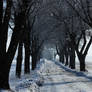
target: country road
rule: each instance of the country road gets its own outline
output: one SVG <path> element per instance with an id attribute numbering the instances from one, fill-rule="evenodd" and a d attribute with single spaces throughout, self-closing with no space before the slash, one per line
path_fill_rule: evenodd
<path id="1" fill-rule="evenodd" d="M 43 74 L 42 72 L 44 78 L 44 82 L 43 86 L 40 87 L 40 92 L 92 92 L 92 75 L 90 75 L 87 73 L 78 72 L 70 70 L 69 69 L 64 67 L 63 65 L 58 62 L 52 61 L 46 61 L 46 65 L 44 66 L 45 70 Z"/>

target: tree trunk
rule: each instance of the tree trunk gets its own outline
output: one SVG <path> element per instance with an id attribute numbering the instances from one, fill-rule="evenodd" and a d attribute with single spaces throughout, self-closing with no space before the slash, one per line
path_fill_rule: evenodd
<path id="1" fill-rule="evenodd" d="M 11 64 L 13 60 L 16 50 L 18 42 L 18 40 L 14 38 L 17 36 L 14 36 L 15 34 L 13 36 L 11 42 L 7 53 L 3 56 L 2 57 L 0 63 L 0 88 L 3 89 L 9 89 L 10 88 L 9 85 L 9 75 Z"/>
<path id="2" fill-rule="evenodd" d="M 71 48 L 70 55 L 70 63 L 69 67 L 72 69 L 75 69 L 75 49 L 73 48 Z"/>
<path id="3" fill-rule="evenodd" d="M 21 73 L 22 63 L 22 53 L 23 43 L 21 42 L 19 42 L 18 53 L 17 59 L 16 70 L 16 75 L 19 79 L 21 77 Z"/>
<path id="4" fill-rule="evenodd" d="M 2 25 L 2 29 L 0 33 L 0 38 L 1 36 L 0 43 L 1 48 L 0 49 L 2 49 L 2 53 L 6 53 L 6 49 L 7 39 L 8 30 L 9 22 L 11 16 L 11 12 L 12 0 L 6 0 L 7 8 L 6 6 L 4 17 L 3 15 Z M 3 0 L 2 0 L 3 2 L 5 1 Z"/>
<path id="5" fill-rule="evenodd" d="M 79 58 L 80 64 L 80 71 L 86 71 L 85 66 L 85 56 L 83 55 L 81 55 L 77 58 Z"/>
<path id="6" fill-rule="evenodd" d="M 1 27 L 3 16 L 3 0 L 0 0 L 0 25 Z"/>
<path id="7" fill-rule="evenodd" d="M 0 0 L 0 38 L 1 36 L 2 26 L 3 14 L 3 0 Z"/>
<path id="8" fill-rule="evenodd" d="M 69 65 L 68 64 L 68 52 L 66 47 L 65 54 L 65 61 L 66 59 L 65 66 Z"/>
<path id="9" fill-rule="evenodd" d="M 30 52 L 31 54 L 30 49 L 30 32 L 27 30 L 25 30 L 24 37 L 24 45 L 25 51 L 25 55 L 24 68 L 24 72 L 25 74 L 29 74 L 30 72 Z"/>
<path id="10" fill-rule="evenodd" d="M 0 89 L 10 89 L 9 82 L 9 70 L 8 63 L 4 62 L 7 61 L 7 59 L 3 62 L 0 62 Z"/>
<path id="11" fill-rule="evenodd" d="M 32 56 L 32 70 L 35 70 L 37 62 L 36 59 L 36 55 L 34 53 Z"/>
<path id="12" fill-rule="evenodd" d="M 30 43 L 26 43 L 24 44 L 25 48 L 25 62 L 24 67 L 25 65 L 24 70 L 25 74 L 31 73 L 30 72 Z"/>
<path id="13" fill-rule="evenodd" d="M 65 65 L 66 67 L 68 64 L 68 55 L 65 55 L 66 60 Z"/>
<path id="14" fill-rule="evenodd" d="M 64 56 L 63 51 L 60 55 L 60 62 L 64 63 Z"/>
<path id="15" fill-rule="evenodd" d="M 17 20 L 17 24 L 15 24 L 15 29 L 14 27 L 13 34 L 12 35 L 10 44 L 8 50 L 5 54 L 4 56 L 3 54 L 1 58 L 0 56 L 0 88 L 3 89 L 1 88 L 5 89 L 9 89 L 10 88 L 9 85 L 9 74 L 11 65 L 16 51 L 18 43 L 20 40 L 20 35 L 21 37 L 23 33 L 24 32 L 20 30 L 21 24 L 20 22 L 19 24 L 20 20 Z"/>
<path id="16" fill-rule="evenodd" d="M 7 1 L 7 5 L 4 17 L 3 14 L 3 0 L 0 0 L 0 89 L 10 89 L 9 84 L 9 77 L 10 65 L 9 67 L 10 63 L 9 61 L 8 63 L 9 59 L 7 59 L 11 57 L 10 56 L 9 54 L 6 54 L 6 46 L 7 38 L 8 26 L 10 18 L 11 12 L 11 5 L 12 1 L 11 0 Z"/>

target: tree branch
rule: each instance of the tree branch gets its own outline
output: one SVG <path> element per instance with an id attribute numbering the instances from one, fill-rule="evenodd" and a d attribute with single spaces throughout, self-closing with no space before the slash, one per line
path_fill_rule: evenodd
<path id="1" fill-rule="evenodd" d="M 67 0 L 66 1 L 76 13 L 81 19 L 91 27 L 92 27 L 92 25 L 91 21 L 89 21 L 79 13 L 79 11 Z M 81 10 L 81 12 L 82 12 L 82 11 Z"/>
<path id="2" fill-rule="evenodd" d="M 86 37 L 84 36 L 86 36 L 84 32 L 83 35 L 84 43 L 80 51 L 80 53 L 83 53 L 83 51 L 86 45 Z"/>
<path id="3" fill-rule="evenodd" d="M 86 56 L 89 49 L 91 45 L 92 41 L 92 35 L 90 39 L 84 52 L 85 57 Z"/>
<path id="4" fill-rule="evenodd" d="M 79 38 L 78 37 L 77 48 L 78 48 L 80 41 L 82 37 L 82 32 Z"/>
<path id="5" fill-rule="evenodd" d="M 13 29 L 9 23 L 10 30 L 11 28 L 12 32 L 14 29 L 14 27 Z"/>

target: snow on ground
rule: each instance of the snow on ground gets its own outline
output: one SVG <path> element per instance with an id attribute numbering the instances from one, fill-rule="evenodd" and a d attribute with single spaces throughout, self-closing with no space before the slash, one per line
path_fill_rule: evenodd
<path id="1" fill-rule="evenodd" d="M 25 77 L 22 70 L 22 75 L 21 79 L 16 78 L 15 75 L 15 67 L 16 65 L 15 60 L 13 63 L 11 68 L 10 77 L 10 85 L 12 90 L 14 90 L 14 92 L 92 92 L 92 63 L 88 63 L 87 66 L 88 72 L 79 72 L 79 69 L 75 70 L 70 69 L 67 67 L 66 67 L 59 62 L 60 61 L 55 61 L 43 59 L 41 59 L 37 66 L 36 70 L 32 71 L 31 71 L 30 75 L 25 75 Z M 5 91 L 8 92 L 13 92 L 11 91 Z M 0 91 L 0 92 L 4 92 L 2 91 Z M 78 64 L 77 67 L 79 66 Z"/>
<path id="2" fill-rule="evenodd" d="M 39 92 L 39 87 L 43 82 L 43 77 L 42 77 L 40 72 L 41 70 L 40 66 L 41 68 L 43 61 L 44 60 L 40 60 L 40 61 L 37 66 L 36 70 L 32 71 L 32 69 L 29 75 L 24 75 L 23 72 L 23 68 L 22 71 L 21 78 L 19 79 L 15 77 L 15 71 L 16 63 L 14 60 L 13 63 L 11 67 L 10 76 L 10 81 L 9 81 L 11 89 L 15 92 Z M 3 91 L 6 92 L 8 91 Z M 24 65 L 23 63 L 22 65 Z M 9 92 L 11 92 L 10 90 Z"/>
<path id="3" fill-rule="evenodd" d="M 64 66 L 60 63 L 58 62 L 45 60 L 44 71 L 42 74 L 44 78 L 44 82 L 43 86 L 40 87 L 40 92 L 92 92 L 92 72 L 87 72 L 85 73 L 74 70 L 72 70 Z"/>

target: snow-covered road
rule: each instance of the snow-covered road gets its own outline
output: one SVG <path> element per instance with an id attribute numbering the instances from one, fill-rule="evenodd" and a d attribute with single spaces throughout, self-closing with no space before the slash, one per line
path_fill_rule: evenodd
<path id="1" fill-rule="evenodd" d="M 15 76 L 15 68 L 16 64 L 15 61 L 12 65 L 10 75 L 10 83 L 11 89 L 15 91 L 16 92 L 92 92 L 92 63 L 87 63 L 87 66 L 88 72 L 79 72 L 78 68 L 79 66 L 77 63 L 77 68 L 76 70 L 72 70 L 67 67 L 66 67 L 59 62 L 60 61 L 56 61 L 43 59 L 38 63 L 36 70 L 35 71 L 31 71 L 30 75 L 23 75 L 23 70 L 22 73 L 21 79 L 17 79 Z M 43 85 L 41 86 L 37 85 L 40 83 Z M 6 90 L 5 92 L 7 92 Z"/>
<path id="2" fill-rule="evenodd" d="M 43 86 L 40 87 L 40 92 L 92 92 L 92 75 L 88 73 L 77 72 L 75 71 L 69 70 L 69 69 L 64 67 L 63 65 L 58 62 L 52 61 L 46 61 L 45 59 L 44 70 L 42 74 L 44 78 L 44 82 Z"/>

